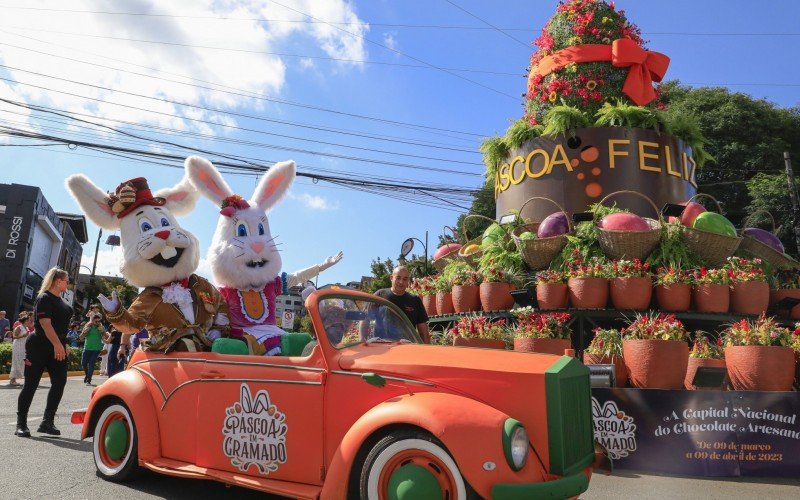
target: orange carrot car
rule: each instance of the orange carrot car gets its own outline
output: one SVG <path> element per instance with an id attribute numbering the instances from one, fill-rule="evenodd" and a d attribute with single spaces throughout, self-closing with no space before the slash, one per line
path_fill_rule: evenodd
<path id="1" fill-rule="evenodd" d="M 179 477 L 213 480 L 295 498 L 345 499 L 446 498 L 569 498 L 587 490 L 595 454 L 590 407 L 589 370 L 571 357 L 422 344 L 410 322 L 397 307 L 378 297 L 350 290 L 330 289 L 313 293 L 306 302 L 318 339 L 303 347 L 304 355 L 265 357 L 214 353 L 174 353 L 136 352 L 125 371 L 109 379 L 96 390 L 87 409 L 74 412 L 73 423 L 83 423 L 82 438 L 93 436 L 94 458 L 99 475 L 114 482 L 129 479 L 141 468 Z M 298 340 L 302 334 L 288 334 Z"/>

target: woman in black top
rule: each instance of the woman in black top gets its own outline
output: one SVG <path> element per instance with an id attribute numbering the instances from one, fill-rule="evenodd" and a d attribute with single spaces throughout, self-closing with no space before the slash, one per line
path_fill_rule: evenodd
<path id="1" fill-rule="evenodd" d="M 35 333 L 31 334 L 26 343 L 26 355 L 24 373 L 25 379 L 24 386 L 19 396 L 18 405 L 16 435 L 22 437 L 30 437 L 30 432 L 27 426 L 27 415 L 35 392 L 38 387 L 42 375 L 45 370 L 49 373 L 51 385 L 47 398 L 47 402 L 43 420 L 37 432 L 58 436 L 61 432 L 54 426 L 54 418 L 62 396 L 67 377 L 68 355 L 66 337 L 70 319 L 73 313 L 73 309 L 61 299 L 61 295 L 66 291 L 69 280 L 68 272 L 58 268 L 51 268 L 45 276 L 34 306 Z"/>

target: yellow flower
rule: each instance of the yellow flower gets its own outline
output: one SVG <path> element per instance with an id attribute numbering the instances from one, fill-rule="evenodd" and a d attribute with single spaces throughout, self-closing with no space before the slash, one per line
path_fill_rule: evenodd
<path id="1" fill-rule="evenodd" d="M 566 68 L 568 72 L 575 73 L 577 70 L 577 64 L 575 63 L 571 63 Z"/>
<path id="2" fill-rule="evenodd" d="M 589 80 L 586 84 L 586 88 L 589 90 L 594 90 L 596 87 L 597 86 L 597 82 L 593 80 Z"/>
<path id="3" fill-rule="evenodd" d="M 555 102 L 557 98 L 557 95 L 555 91 L 553 91 L 549 94 L 548 99 L 551 102 Z"/>
<path id="4" fill-rule="evenodd" d="M 602 19 L 602 23 L 607 23 L 611 21 L 611 19 L 607 17 L 603 17 Z"/>

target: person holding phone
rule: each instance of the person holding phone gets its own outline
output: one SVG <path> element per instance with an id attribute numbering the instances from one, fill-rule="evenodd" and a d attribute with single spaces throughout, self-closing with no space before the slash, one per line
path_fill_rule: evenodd
<path id="1" fill-rule="evenodd" d="M 55 267 L 46 273 L 34 305 L 34 332 L 26 341 L 26 353 L 24 373 L 24 385 L 18 399 L 17 424 L 15 434 L 21 437 L 30 437 L 30 432 L 27 426 L 27 415 L 44 370 L 48 372 L 51 384 L 43 419 L 37 432 L 58 436 L 60 432 L 54 425 L 55 415 L 62 397 L 67 378 L 68 355 L 66 335 L 73 312 L 72 308 L 62 300 L 61 296 L 67 289 L 69 282 L 69 275 L 65 270 Z"/>
<path id="2" fill-rule="evenodd" d="M 102 317 L 99 313 L 95 313 L 90 319 L 83 328 L 78 341 L 84 341 L 84 348 L 81 363 L 85 373 L 84 384 L 88 385 L 92 385 L 92 377 L 95 365 L 103 347 L 103 342 L 102 338 L 106 331 L 101 322 Z"/>

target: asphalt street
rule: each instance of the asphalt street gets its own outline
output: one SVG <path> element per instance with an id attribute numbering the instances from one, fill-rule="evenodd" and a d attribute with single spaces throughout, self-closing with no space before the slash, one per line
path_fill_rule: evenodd
<path id="1" fill-rule="evenodd" d="M 79 441 L 79 427 L 69 423 L 70 410 L 86 407 L 92 388 L 85 386 L 79 376 L 69 379 L 56 423 L 63 433 L 60 438 L 43 437 L 35 433 L 42 414 L 49 382 L 44 378 L 30 411 L 29 426 L 34 433 L 30 439 L 18 438 L 13 435 L 19 389 L 7 386 L 7 381 L 0 381 L 0 488 L 3 498 L 24 499 L 32 498 L 95 499 L 209 498 L 264 499 L 265 495 L 246 489 L 226 486 L 216 482 L 181 479 L 145 472 L 135 482 L 116 484 L 105 481 L 96 476 L 91 450 L 92 440 Z M 761 497 L 767 499 L 800 499 L 800 478 L 788 480 L 776 479 L 710 479 L 688 478 L 619 471 L 611 476 L 594 475 L 589 489 L 581 498 L 592 500 L 629 498 L 646 499 L 749 499 Z M 95 383 L 102 383 L 106 377 L 95 377 Z"/>

